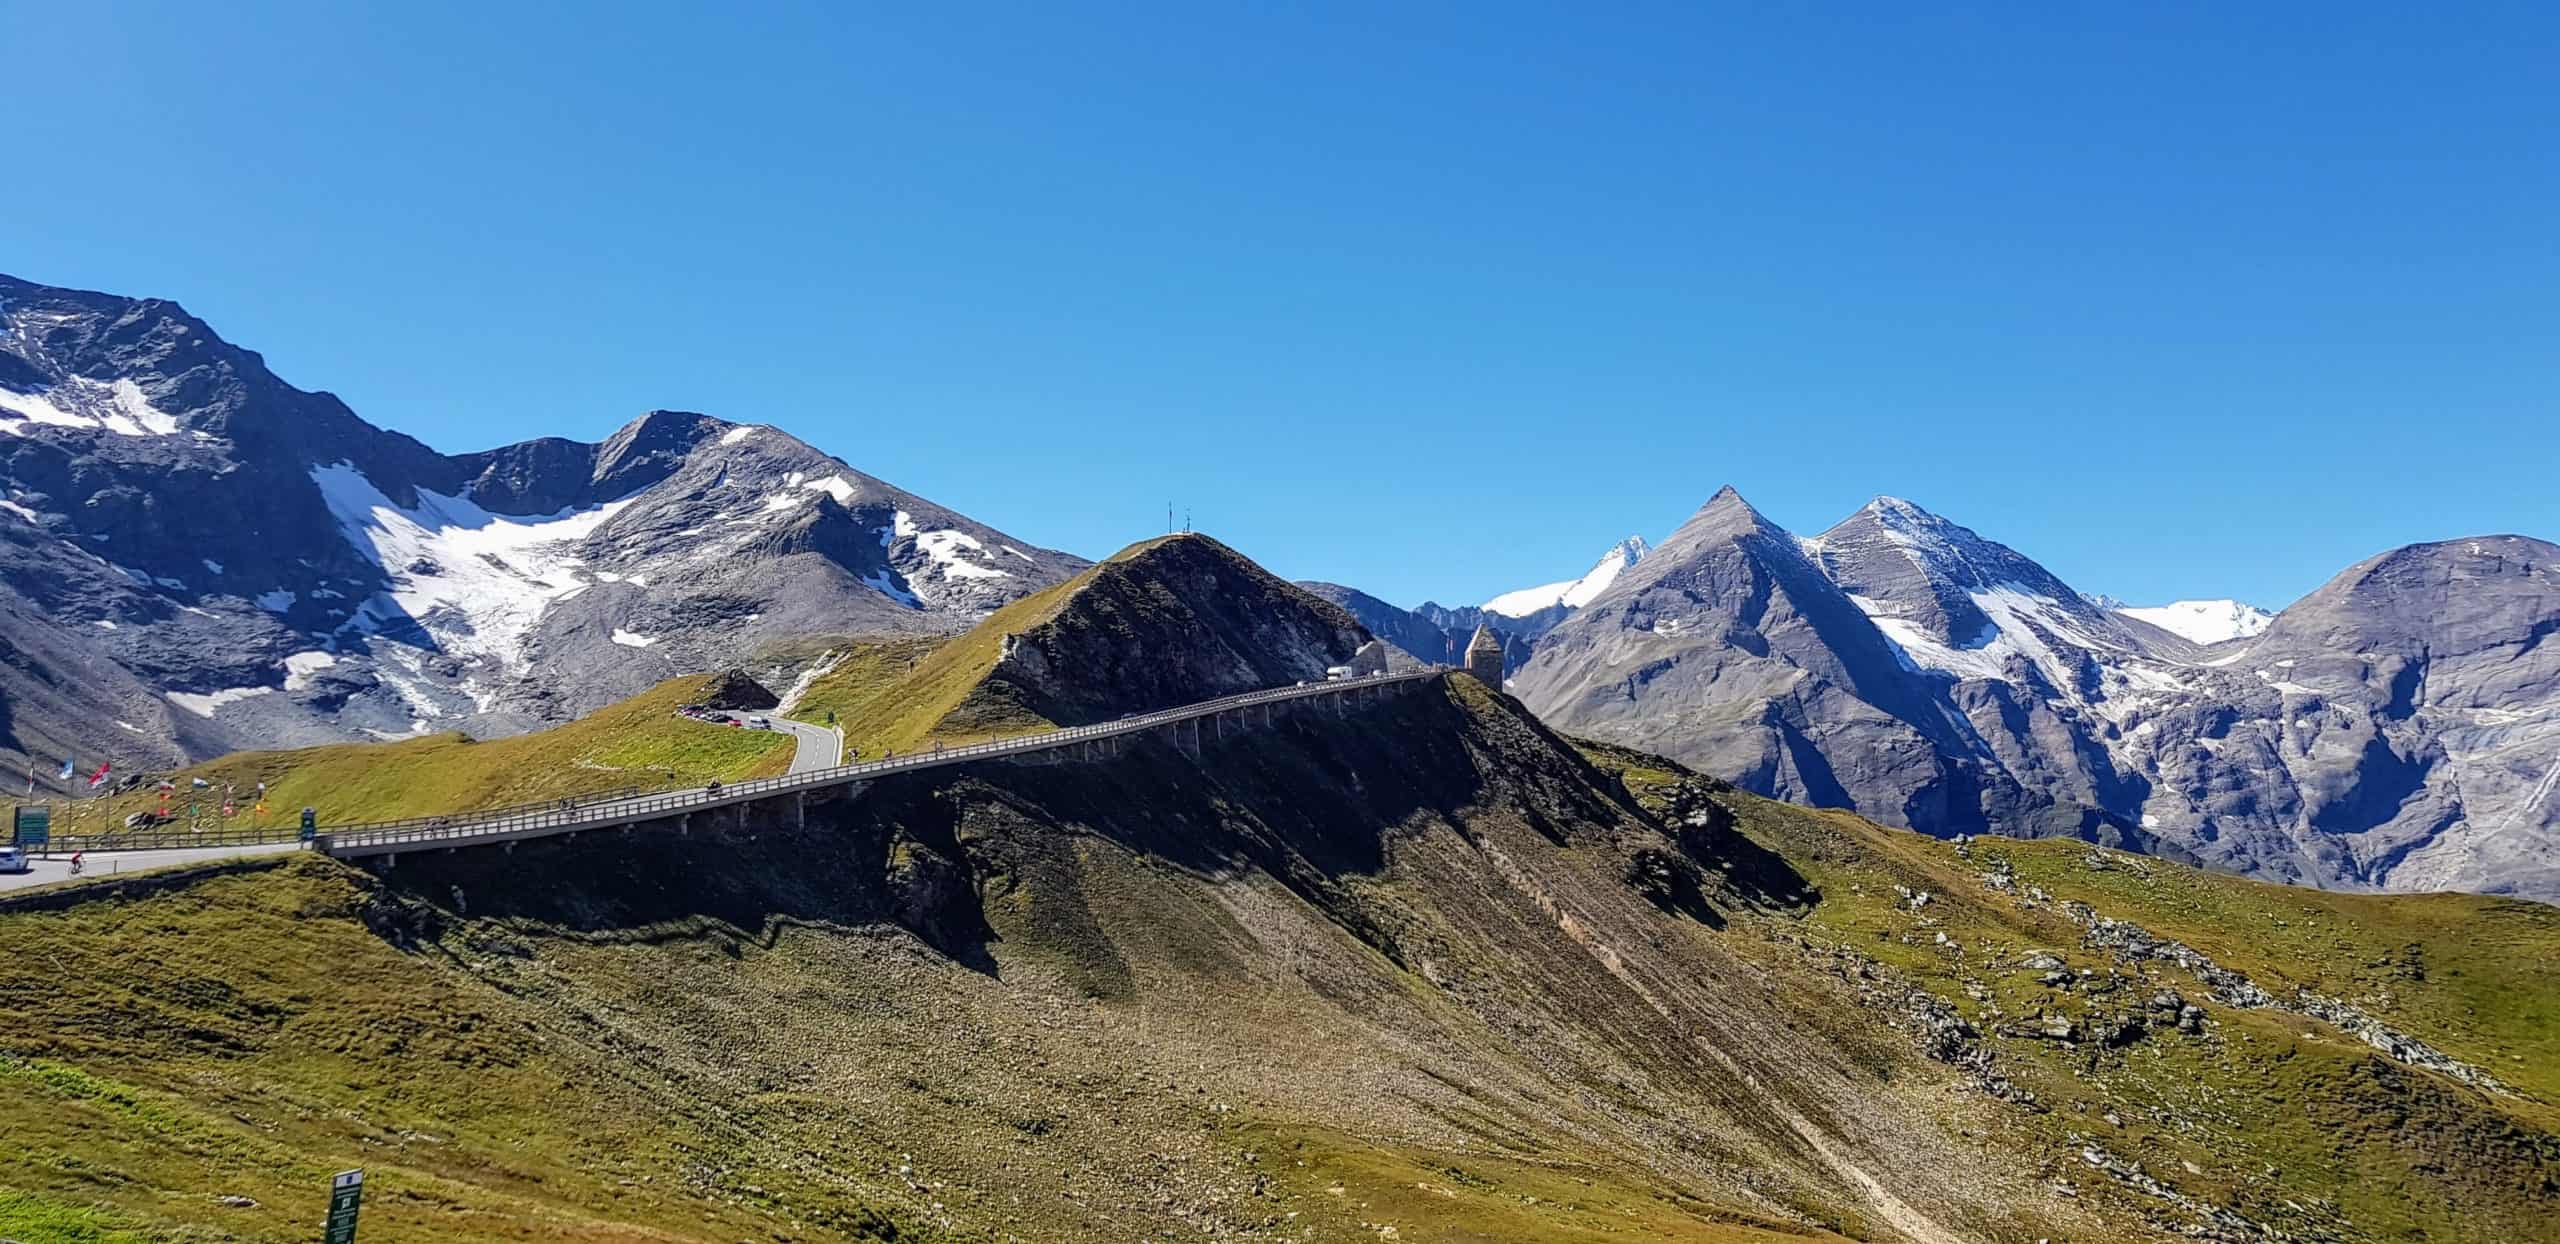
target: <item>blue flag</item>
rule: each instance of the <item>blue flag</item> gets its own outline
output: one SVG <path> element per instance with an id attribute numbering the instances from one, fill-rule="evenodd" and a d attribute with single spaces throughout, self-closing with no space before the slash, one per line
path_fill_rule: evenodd
<path id="1" fill-rule="evenodd" d="M 75 772 L 75 766 L 73 757 L 66 756 L 59 774 L 60 779 L 67 781 L 73 777 Z"/>

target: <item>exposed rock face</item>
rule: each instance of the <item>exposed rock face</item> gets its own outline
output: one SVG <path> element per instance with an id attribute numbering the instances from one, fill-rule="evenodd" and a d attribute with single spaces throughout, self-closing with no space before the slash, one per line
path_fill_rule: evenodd
<path id="1" fill-rule="evenodd" d="M 2279 880 L 2346 888 L 2459 889 L 2560 897 L 2560 654 L 2542 642 L 2560 627 L 2560 547 L 2514 535 L 2411 546 L 2362 563 L 2279 615 L 2261 634 L 2205 646 L 2089 600 L 2020 554 L 1908 503 L 1884 498 L 1815 539 L 1799 540 L 1766 521 L 1728 488 L 1618 582 L 1543 639 L 1513 687 L 1559 727 L 1673 755 L 1762 792 L 1943 834 L 1989 831 L 2078 837 L 2212 863 Z"/>
<path id="2" fill-rule="evenodd" d="M 713 708 L 741 711 L 765 710 L 778 707 L 780 700 L 774 693 L 742 671 L 730 670 L 720 674 L 706 687 L 699 700 L 701 704 Z"/>
<path id="3" fill-rule="evenodd" d="M 49 779 L 65 756 L 141 769 L 247 746 L 291 746 L 459 727 L 493 734 L 575 714 L 773 637 L 818 632 L 945 630 L 1081 570 L 1082 560 L 1025 544 L 863 474 L 777 430 L 679 412 L 650 412 L 597 445 L 550 438 L 454 457 L 366 423 L 331 395 L 296 390 L 174 304 L 46 287 L 0 276 L 0 746 L 0 764 L 30 756 Z"/>
<path id="4" fill-rule="evenodd" d="M 989 680 L 990 692 L 1005 696 L 1050 722 L 1079 724 L 1325 677 L 1327 668 L 1347 663 L 1371 637 L 1345 610 L 1276 577 L 1209 536 L 1187 533 L 1143 543 L 1092 568 L 1049 619 L 1005 639 L 1002 656 Z"/>

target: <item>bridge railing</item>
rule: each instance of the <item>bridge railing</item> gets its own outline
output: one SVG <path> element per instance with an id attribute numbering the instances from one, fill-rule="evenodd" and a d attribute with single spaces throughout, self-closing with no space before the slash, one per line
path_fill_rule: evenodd
<path id="1" fill-rule="evenodd" d="M 298 841 L 302 834 L 297 823 L 236 829 L 198 830 L 171 823 L 132 829 L 117 829 L 91 834 L 56 834 L 43 849 L 50 854 L 66 854 L 73 851 L 111 851 L 277 844 Z M 612 790 L 469 811 L 362 823 L 351 828 L 373 831 L 437 828 L 480 823 L 485 820 L 521 818 L 547 812 L 567 813 L 582 808 L 678 788 L 628 786 Z"/>
<path id="2" fill-rule="evenodd" d="M 299 829 L 274 828 L 192 831 L 182 827 L 162 826 L 138 830 L 122 830 L 101 834 L 53 834 L 45 843 L 25 848 L 38 855 L 57 856 L 81 852 L 101 852 L 272 845 L 298 841 Z"/>
<path id="3" fill-rule="evenodd" d="M 554 830 L 603 827 L 657 818 L 670 813 L 711 809 L 893 774 L 982 759 L 1036 753 L 1105 738 L 1119 737 L 1231 710 L 1412 682 L 1441 672 L 1437 669 L 1262 690 L 1086 726 L 1070 727 L 1018 737 L 719 785 L 716 791 L 698 786 L 498 810 L 323 828 L 328 847 L 377 847 Z"/>

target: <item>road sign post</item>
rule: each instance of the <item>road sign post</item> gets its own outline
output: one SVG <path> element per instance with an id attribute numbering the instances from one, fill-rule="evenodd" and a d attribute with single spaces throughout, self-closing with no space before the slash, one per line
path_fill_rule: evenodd
<path id="1" fill-rule="evenodd" d="M 317 832 L 316 810 L 312 807 L 307 806 L 301 811 L 300 837 L 303 842 L 310 842 L 315 839 Z"/>
<path id="2" fill-rule="evenodd" d="M 333 1177 L 324 1244 L 355 1244 L 364 1177 L 364 1172 L 359 1169 L 342 1172 Z"/>
<path id="3" fill-rule="evenodd" d="M 12 844 L 19 847 L 42 850 L 50 840 L 50 806 L 24 807 L 15 808 L 12 829 Z"/>

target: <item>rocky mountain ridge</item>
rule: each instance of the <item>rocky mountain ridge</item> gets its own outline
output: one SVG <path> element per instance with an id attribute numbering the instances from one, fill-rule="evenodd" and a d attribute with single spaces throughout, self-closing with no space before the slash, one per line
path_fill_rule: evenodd
<path id="1" fill-rule="evenodd" d="M 0 276 L 0 629 L 11 658 L 0 665 L 0 763 L 26 763 L 48 782 L 64 758 L 137 770 L 230 750 L 416 734 L 452 727 L 499 734 L 574 715 L 771 639 L 817 633 L 951 629 L 1081 570 L 1084 561 L 1013 538 L 865 474 L 777 429 L 677 411 L 652 411 L 596 444 L 549 438 L 453 456 L 366 423 L 332 395 L 293 388 L 176 304 L 50 287 Z"/>
<path id="2" fill-rule="evenodd" d="M 1944 834 L 1992 831 L 2079 836 L 2299 883 L 2359 889 L 2459 889 L 2560 899 L 2560 809 L 2549 774 L 2560 769 L 2560 661 L 2540 641 L 2560 625 L 2560 547 L 2516 535 L 2415 545 L 2360 563 L 2251 634 L 2209 645 L 2081 594 L 2021 554 L 1907 502 L 1883 497 L 1816 537 L 1793 537 L 1726 488 L 1656 551 L 1541 639 L 1513 688 L 1559 727 L 1672 755 L 1759 791 Z"/>

